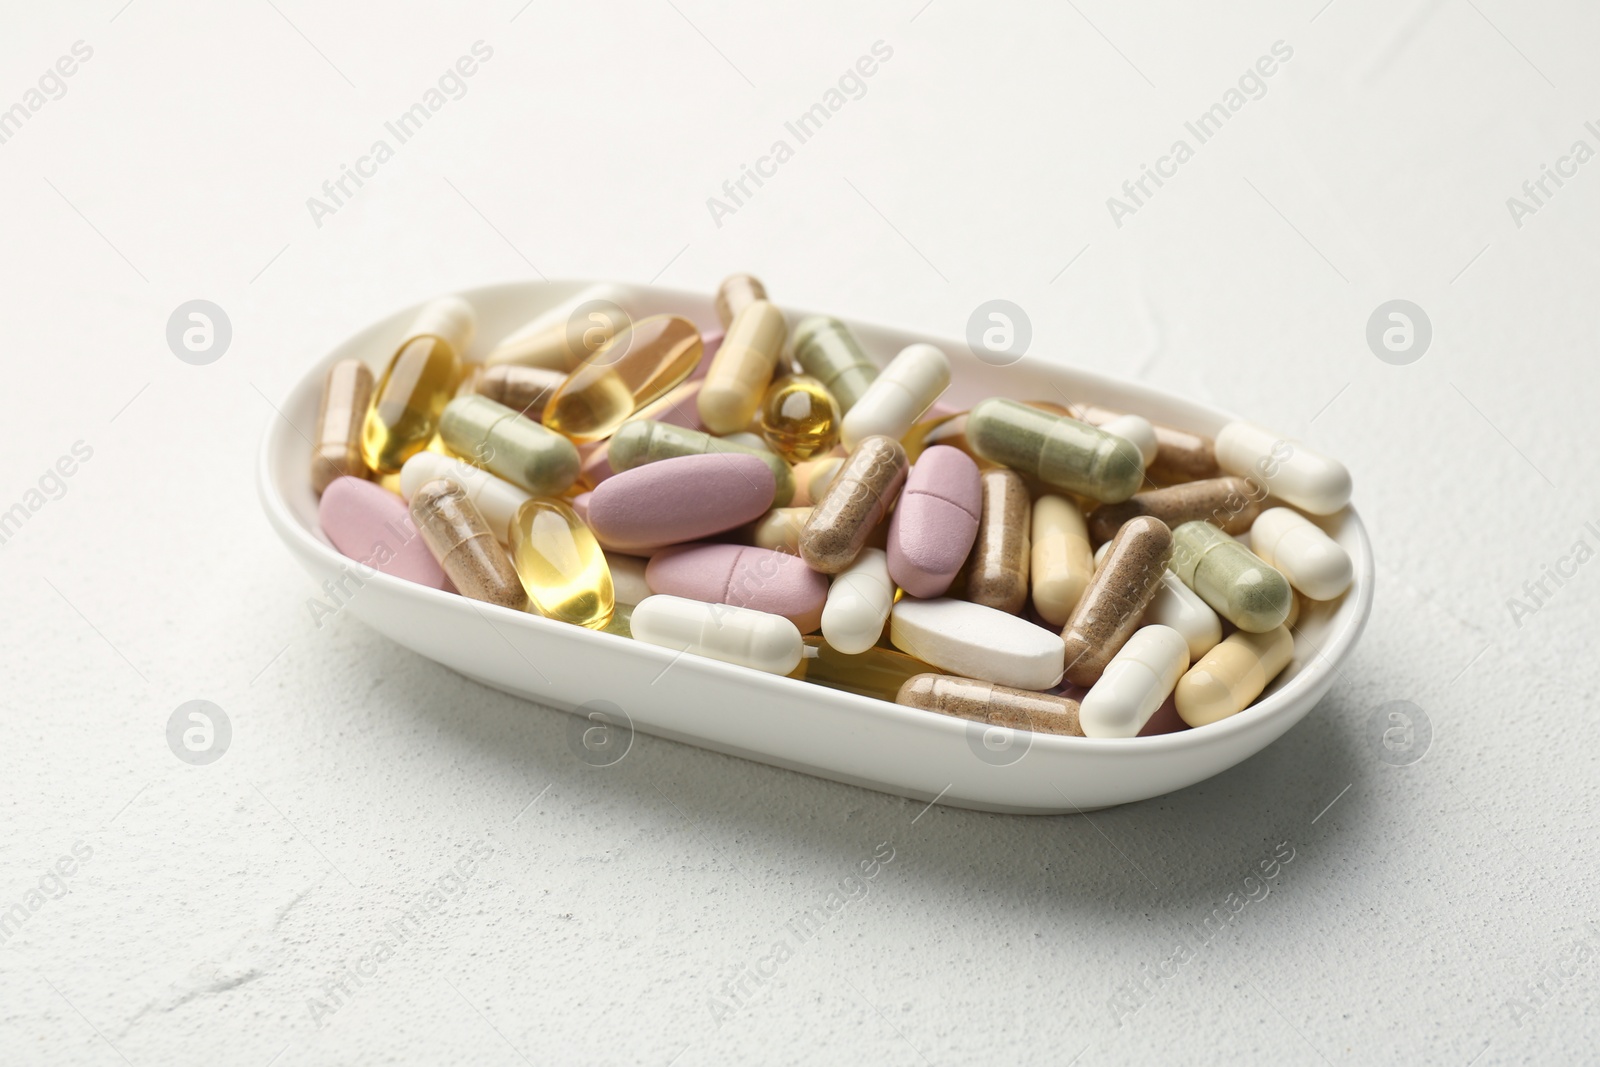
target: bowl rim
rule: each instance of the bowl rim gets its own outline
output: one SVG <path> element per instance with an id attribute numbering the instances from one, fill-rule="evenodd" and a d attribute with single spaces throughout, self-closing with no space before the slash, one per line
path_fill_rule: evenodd
<path id="1" fill-rule="evenodd" d="M 1352 503 L 1339 514 L 1360 548 L 1353 556 L 1355 578 L 1335 614 L 1350 616 L 1323 646 L 1311 645 L 1318 654 L 1285 684 L 1241 712 L 1205 726 L 1141 737 L 1093 738 L 1033 732 L 1029 751 L 1093 752 L 1116 756 L 1155 755 L 1227 744 L 1234 735 L 1252 731 L 1275 717 L 1307 714 L 1367 626 L 1374 597 L 1375 563 L 1366 527 Z M 302 523 L 277 485 L 274 457 L 288 432 L 305 436 L 287 416 L 293 396 L 319 379 L 335 359 L 354 358 L 349 351 L 365 334 L 415 314 L 425 299 L 355 329 L 329 348 L 281 394 L 261 438 L 256 472 L 258 495 L 270 524 L 287 546 L 319 556 L 331 567 L 346 566 L 350 559 Z M 792 694 L 788 686 L 805 686 L 867 713 L 899 720 L 909 727 L 954 733 L 967 731 L 970 721 L 703 657 L 695 657 L 695 668 L 728 675 L 731 680 Z M 454 290 L 470 302 L 547 288 L 579 288 L 603 283 L 646 292 L 673 302 L 705 303 L 710 299 L 703 293 L 616 281 L 552 278 L 498 282 Z M 627 641 L 634 653 L 666 661 L 682 653 L 496 605 L 481 603 L 475 607 L 505 622 L 532 628 L 530 633 L 556 633 L 583 641 Z M 1051 361 L 1034 361 L 1052 375 L 1063 373 L 1115 391 L 1129 388 L 1159 394 L 1232 420 L 1247 421 L 1225 409 L 1138 381 Z M 424 602 L 455 608 L 461 596 L 377 571 L 362 579 L 401 595 L 420 596 Z M 925 338 L 921 330 L 832 315 L 853 328 Z M 954 360 L 974 360 L 966 344 L 938 338 L 934 342 Z M 792 320 L 822 313 L 778 304 Z M 1302 698 L 1311 702 L 1298 711 Z M 1297 631 L 1296 639 L 1310 640 Z"/>

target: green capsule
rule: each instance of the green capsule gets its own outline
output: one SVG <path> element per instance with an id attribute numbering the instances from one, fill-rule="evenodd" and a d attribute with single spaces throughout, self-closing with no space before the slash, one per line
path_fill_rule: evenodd
<path id="1" fill-rule="evenodd" d="M 966 418 L 966 435 L 969 446 L 982 458 L 1011 468 L 1061 488 L 1110 504 L 1126 500 L 1143 485 L 1143 456 L 1134 443 L 1067 416 L 1059 416 L 1009 399 L 989 398 L 973 407 Z"/>
<path id="2" fill-rule="evenodd" d="M 1212 608 L 1243 631 L 1265 634 L 1286 622 L 1293 603 L 1293 591 L 1285 576 L 1216 526 L 1200 520 L 1182 523 L 1173 530 L 1173 550 L 1170 569 Z"/>
<path id="3" fill-rule="evenodd" d="M 579 470 L 579 454 L 572 442 L 513 409 L 481 395 L 466 395 L 452 400 L 445 408 L 439 426 L 440 438 L 452 453 L 538 496 L 558 495 L 575 481 Z"/>
<path id="4" fill-rule="evenodd" d="M 877 377 L 879 369 L 866 355 L 845 324 L 835 318 L 812 316 L 799 323 L 793 334 L 794 356 L 806 373 L 819 380 L 838 402 L 841 412 L 848 412 Z"/>
<path id="5" fill-rule="evenodd" d="M 754 455 L 766 462 L 773 472 L 777 484 L 773 507 L 787 507 L 793 499 L 795 487 L 793 470 L 783 458 L 763 448 L 752 447 L 673 424 L 652 420 L 637 419 L 626 422 L 611 438 L 608 445 L 607 458 L 612 470 L 619 473 L 644 464 L 675 457 L 711 453 L 728 453 Z"/>

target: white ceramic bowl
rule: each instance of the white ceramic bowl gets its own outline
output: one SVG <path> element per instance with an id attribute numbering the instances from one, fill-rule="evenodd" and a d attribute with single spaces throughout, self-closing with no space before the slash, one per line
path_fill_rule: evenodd
<path id="1" fill-rule="evenodd" d="M 1135 739 L 1090 739 L 1008 732 L 543 619 L 377 574 L 349 601 L 348 610 L 391 639 L 476 681 L 549 707 L 588 713 L 598 707 L 641 732 L 920 800 L 1007 813 L 1061 813 L 1094 809 L 1154 797 L 1198 782 L 1248 758 L 1288 730 L 1326 693 L 1364 626 L 1372 602 L 1374 570 L 1369 541 L 1353 509 L 1320 523 L 1353 557 L 1356 580 L 1342 600 L 1310 609 L 1297 626 L 1294 661 L 1254 706 L 1227 720 L 1198 729 Z M 313 365 L 287 397 L 265 433 L 258 472 L 261 500 L 274 529 L 318 584 L 351 564 L 320 534 L 309 476 L 309 441 L 325 372 L 334 361 L 355 356 L 381 370 L 415 308 L 398 313 L 355 334 Z M 951 356 L 955 380 L 942 402 L 962 408 L 990 395 L 1093 402 L 1195 432 L 1212 435 L 1233 416 L 1146 386 L 1028 359 L 1001 370 L 976 361 L 963 343 L 861 323 L 850 324 L 867 351 L 882 362 L 912 342 L 933 342 Z M 537 313 L 590 284 L 571 281 L 495 285 L 464 293 L 480 314 L 474 357 Z M 653 288 L 623 286 L 635 315 L 675 310 L 709 330 L 717 324 L 707 296 Z M 808 312 L 788 309 L 791 324 Z M 1253 419 L 1271 425 L 1270 411 Z"/>

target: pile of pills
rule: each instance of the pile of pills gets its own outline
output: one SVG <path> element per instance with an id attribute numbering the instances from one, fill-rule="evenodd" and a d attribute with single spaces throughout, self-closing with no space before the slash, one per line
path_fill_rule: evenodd
<path id="1" fill-rule="evenodd" d="M 1353 581 L 1352 559 L 1315 521 L 1347 506 L 1352 484 L 1344 466 L 1261 427 L 1233 422 L 1213 440 L 1123 412 L 1038 399 L 990 397 L 963 411 L 939 403 L 952 378 L 944 352 L 919 343 L 895 353 L 868 353 L 842 321 L 814 316 L 791 326 L 755 277 L 731 276 L 714 300 L 721 330 L 704 332 L 684 314 L 631 315 L 624 290 L 592 286 L 503 339 L 477 364 L 464 358 L 477 321 L 470 304 L 453 296 L 427 304 L 376 376 L 362 360 L 340 361 L 327 374 L 310 465 L 322 531 L 340 552 L 388 574 L 513 610 L 964 719 L 1035 731 L 1102 738 L 1145 736 L 1212 724 L 1248 708 L 1294 657 L 1292 631 L 1303 605 L 1339 599 Z"/>

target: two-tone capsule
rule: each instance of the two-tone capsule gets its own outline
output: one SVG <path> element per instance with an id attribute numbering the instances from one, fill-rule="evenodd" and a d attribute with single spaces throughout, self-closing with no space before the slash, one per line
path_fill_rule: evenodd
<path id="1" fill-rule="evenodd" d="M 880 435 L 899 441 L 937 400 L 951 382 L 951 372 L 947 356 L 932 344 L 918 343 L 906 347 L 880 372 L 842 419 L 841 441 L 848 449 L 870 436 Z"/>
<path id="2" fill-rule="evenodd" d="M 793 332 L 794 357 L 804 371 L 821 382 L 823 386 L 836 400 L 842 413 L 848 413 L 867 391 L 878 374 L 878 368 L 865 353 L 847 326 L 838 319 L 820 316 L 813 316 L 801 321 Z"/>
<path id="3" fill-rule="evenodd" d="M 712 360 L 696 400 L 702 422 L 711 433 L 728 434 L 744 431 L 755 417 L 782 353 L 787 327 L 783 312 L 766 300 L 755 300 L 742 307 L 728 326 L 724 339 Z"/>
<path id="4" fill-rule="evenodd" d="M 895 439 L 871 435 L 857 444 L 830 484 L 823 498 L 815 505 L 800 538 L 800 553 L 810 567 L 828 575 L 841 572 L 853 562 L 904 487 L 909 467 L 905 451 Z"/>
<path id="5" fill-rule="evenodd" d="M 1216 612 L 1242 630 L 1254 633 L 1266 632 L 1282 625 L 1287 618 L 1292 604 L 1292 589 L 1284 575 L 1263 561 L 1242 544 L 1211 524 L 1201 521 L 1182 523 L 1173 533 L 1172 570 Z"/>
<path id="6" fill-rule="evenodd" d="M 510 408 L 482 396 L 472 395 L 449 401 L 438 426 L 442 441 L 454 454 L 489 471 L 536 496 L 558 495 L 575 482 L 581 462 L 573 442 Z"/>
<path id="7" fill-rule="evenodd" d="M 1065 679 L 1075 685 L 1091 686 L 1098 681 L 1107 665 L 1137 629 L 1143 615 L 1157 591 L 1172 553 L 1173 534 L 1160 520 L 1140 515 L 1122 526 L 1061 633 L 1065 646 Z"/>
<path id="8" fill-rule="evenodd" d="M 485 520 L 462 487 L 451 481 L 442 479 L 426 483 L 417 490 L 410 501 L 410 514 L 427 547 L 460 593 L 472 599 L 524 611 L 528 604 L 527 595 L 514 567 Z"/>
<path id="9" fill-rule="evenodd" d="M 360 360 L 348 359 L 334 363 L 326 376 L 317 417 L 311 462 L 312 488 L 319 496 L 334 479 L 343 476 L 366 477 L 368 470 L 362 451 L 363 428 L 374 387 L 374 378 L 369 368 Z"/>

